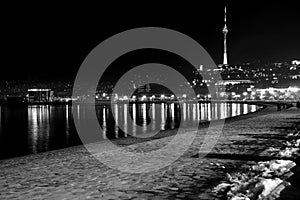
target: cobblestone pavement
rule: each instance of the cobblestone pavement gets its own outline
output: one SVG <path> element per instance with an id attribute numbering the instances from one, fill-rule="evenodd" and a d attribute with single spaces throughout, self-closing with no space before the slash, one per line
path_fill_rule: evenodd
<path id="1" fill-rule="evenodd" d="M 226 173 L 236 169 L 248 161 L 242 158 L 258 158 L 266 148 L 273 146 L 281 146 L 282 142 L 271 137 L 278 135 L 287 135 L 294 127 L 299 126 L 300 112 L 294 108 L 275 113 L 275 109 L 271 106 L 261 111 L 234 119 L 226 120 L 222 136 L 210 154 L 203 158 L 197 154 L 199 145 L 203 142 L 203 135 L 198 135 L 187 152 L 171 165 L 162 169 L 141 175 L 125 173 L 109 168 L 90 155 L 84 147 L 80 146 L 33 155 L 0 161 L 0 199 L 71 199 L 217 199 L 221 199 L 210 191 L 215 185 L 224 178 Z M 171 137 L 166 137 L 158 139 L 125 146 L 129 151 L 146 152 L 160 148 L 169 142 Z M 113 157 L 118 155 L 108 154 Z M 157 163 L 161 162 L 157 157 Z M 203 131 L 207 130 L 204 126 Z"/>

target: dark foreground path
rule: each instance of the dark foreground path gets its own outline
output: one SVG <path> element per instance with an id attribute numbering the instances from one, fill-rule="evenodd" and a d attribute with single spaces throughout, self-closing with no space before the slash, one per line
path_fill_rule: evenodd
<path id="1" fill-rule="evenodd" d="M 175 162 L 169 166 L 154 172 L 142 174 L 130 174 L 111 169 L 94 158 L 81 146 L 17 158 L 0 161 L 0 199 L 72 199 L 197 199 L 220 199 L 210 191 L 224 178 L 226 173 L 237 169 L 250 160 L 271 159 L 261 153 L 270 146 L 279 147 L 284 144 L 280 138 L 288 134 L 299 125 L 300 117 L 300 111 L 294 108 L 278 112 L 271 106 L 259 112 L 233 119 L 227 120 L 223 129 L 223 133 L 213 151 L 204 158 L 197 156 L 198 148 L 204 139 L 202 135 L 197 136 L 189 150 Z M 170 137 L 158 139 L 125 146 L 132 151 L 150 151 L 162 147 L 170 141 Z M 157 163 L 161 162 L 157 157 Z"/>

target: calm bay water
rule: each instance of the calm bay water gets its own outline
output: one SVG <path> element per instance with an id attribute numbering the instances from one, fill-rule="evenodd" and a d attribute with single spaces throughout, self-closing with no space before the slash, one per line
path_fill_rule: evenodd
<path id="1" fill-rule="evenodd" d="M 136 136 L 150 132 L 156 132 L 162 130 L 176 129 L 179 125 L 186 127 L 202 122 L 218 119 L 222 119 L 255 111 L 259 108 L 255 105 L 231 103 L 184 103 L 182 106 L 182 116 L 179 104 L 173 103 L 162 103 L 158 104 L 150 103 L 143 104 L 133 104 L 97 105 L 96 108 L 92 106 L 77 106 L 75 109 L 75 115 L 73 116 L 71 106 L 67 105 L 58 105 L 52 106 L 48 105 L 28 106 L 0 106 L 0 159 L 8 158 L 58 149 L 81 144 L 81 142 L 74 125 L 73 117 L 80 119 L 85 117 L 85 113 L 90 112 L 96 109 L 98 120 L 103 130 L 101 134 L 102 139 L 111 139 L 123 137 L 130 135 Z"/>

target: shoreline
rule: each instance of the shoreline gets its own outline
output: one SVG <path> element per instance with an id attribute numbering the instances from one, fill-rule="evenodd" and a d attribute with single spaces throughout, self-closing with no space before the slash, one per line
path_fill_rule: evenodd
<path id="1" fill-rule="evenodd" d="M 176 134 L 178 129 L 177 128 L 173 129 L 165 130 L 161 131 L 155 135 L 148 138 L 137 138 L 130 136 L 122 138 L 112 139 L 110 141 L 115 144 L 118 145 L 129 145 L 144 142 L 153 140 L 172 136 Z M 246 104 L 259 106 L 260 108 L 253 112 L 249 112 L 245 114 L 241 114 L 237 116 L 234 116 L 219 120 L 204 121 L 199 123 L 198 130 L 205 129 L 211 122 L 214 123 L 218 123 L 218 121 L 223 121 L 224 119 L 224 123 L 229 123 L 233 121 L 245 119 L 245 116 L 251 116 L 256 113 L 260 112 L 259 114 L 263 114 L 261 112 L 265 109 L 269 106 L 273 107 L 276 105 L 273 103 L 269 103 L 267 102 L 263 103 L 259 103 L 255 102 L 257 103 L 246 103 Z M 46 153 L 49 152 L 61 150 L 75 147 L 84 146 L 83 144 L 79 144 L 79 145 L 72 146 L 64 148 L 49 150 L 51 151 L 40 152 L 35 154 L 31 154 L 20 156 L 13 157 L 9 158 L 0 159 L 0 163 L 1 165 L 1 161 L 5 160 L 18 158 L 40 154 Z M 185 132 L 189 131 L 189 128 L 184 128 Z M 153 133 L 149 133 L 150 136 Z"/>
<path id="2" fill-rule="evenodd" d="M 270 105 L 261 111 L 225 120 L 225 124 L 222 136 L 210 154 L 206 157 L 201 159 L 197 157 L 197 150 L 202 141 L 201 134 L 197 137 L 187 152 L 174 163 L 166 168 L 140 176 L 136 174 L 125 174 L 109 168 L 90 156 L 83 146 L 79 146 L 4 160 L 0 160 L 0 199 L 8 199 L 12 198 L 21 199 L 26 198 L 59 199 L 63 198 L 68 199 L 85 198 L 98 199 L 117 199 L 121 197 L 127 199 L 141 198 L 146 199 L 156 198 L 161 199 L 175 198 L 182 199 L 193 199 L 197 198 L 212 199 L 218 199 L 212 192 L 212 186 L 220 182 L 228 172 L 236 171 L 238 167 L 248 162 L 242 160 L 226 158 L 224 154 L 229 155 L 233 153 L 242 156 L 252 155 L 257 156 L 271 145 L 281 147 L 283 143 L 270 137 L 287 134 L 287 128 L 293 128 L 300 121 L 299 110 L 292 109 L 277 111 L 275 105 Z M 135 151 L 147 152 L 162 147 L 169 141 L 170 137 L 164 137 L 138 143 L 120 144 Z M 268 137 L 258 139 L 254 137 L 262 135 Z"/>

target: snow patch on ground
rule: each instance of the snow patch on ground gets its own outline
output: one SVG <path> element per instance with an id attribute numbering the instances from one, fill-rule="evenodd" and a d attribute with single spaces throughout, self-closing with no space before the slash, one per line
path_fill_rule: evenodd
<path id="1" fill-rule="evenodd" d="M 278 178 L 274 178 L 276 179 L 263 179 L 261 182 L 262 186 L 263 184 L 264 189 L 260 195 L 259 194 L 259 198 L 261 198 L 265 197 L 273 191 L 277 186 L 283 182 L 284 181 Z"/>
<path id="2" fill-rule="evenodd" d="M 298 139 L 296 137 L 300 136 L 300 132 L 297 131 L 287 135 L 290 137 L 296 138 L 295 140 L 285 142 L 285 148 L 283 149 L 271 147 L 266 150 L 267 155 L 278 157 L 278 160 L 264 161 L 259 162 L 246 165 L 241 168 L 245 169 L 232 174 L 227 174 L 226 181 L 216 186 L 213 191 L 218 194 L 225 194 L 228 200 L 252 200 L 256 199 L 260 200 L 272 193 L 279 185 L 284 184 L 288 184 L 284 179 L 291 174 L 290 169 L 297 165 L 293 161 L 289 160 L 281 160 L 280 158 L 289 158 L 299 156 L 300 139 Z"/>
<path id="3" fill-rule="evenodd" d="M 285 146 L 287 146 L 283 149 L 272 147 L 269 148 L 265 151 L 267 155 L 274 156 L 276 156 L 280 158 L 289 158 L 297 156 L 299 156 L 300 139 L 294 140 L 285 142 Z"/>
<path id="4" fill-rule="evenodd" d="M 297 154 L 299 149 L 297 148 L 292 147 L 288 147 L 282 151 L 279 152 L 279 156 L 282 157 L 292 157 Z"/>
<path id="5" fill-rule="evenodd" d="M 219 194 L 226 194 L 227 199 L 234 200 L 259 199 L 260 199 L 266 196 L 280 184 L 284 181 L 279 177 L 290 171 L 291 167 L 296 166 L 294 162 L 287 160 L 271 160 L 273 161 L 259 162 L 257 164 L 245 166 L 248 172 L 242 173 L 239 172 L 231 174 L 227 174 L 226 182 L 224 182 L 216 186 L 213 191 Z"/>

